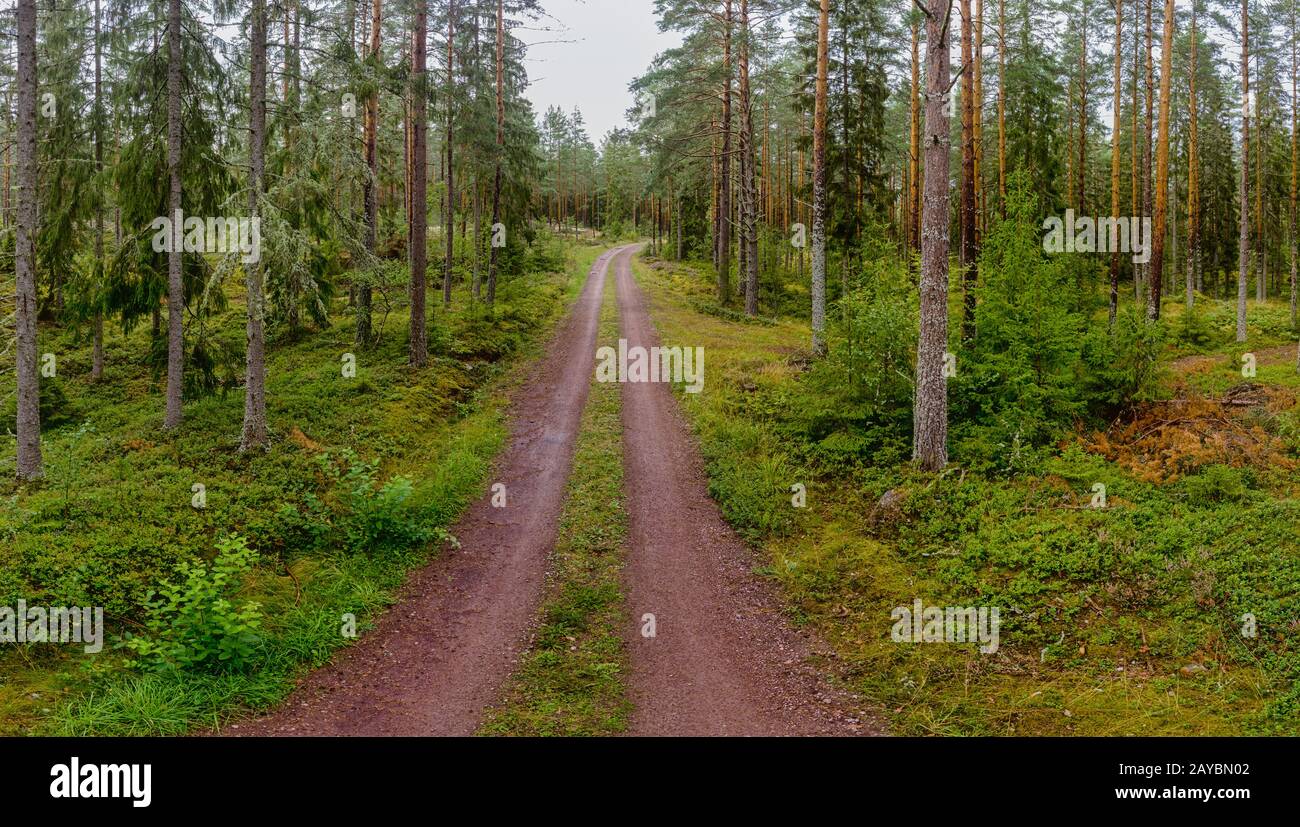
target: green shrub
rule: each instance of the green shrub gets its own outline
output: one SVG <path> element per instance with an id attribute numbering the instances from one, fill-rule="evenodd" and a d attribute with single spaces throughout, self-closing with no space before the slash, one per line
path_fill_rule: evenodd
<path id="1" fill-rule="evenodd" d="M 241 536 L 233 536 L 217 543 L 218 554 L 211 565 L 186 561 L 180 564 L 181 583 L 164 582 L 157 594 L 151 592 L 145 601 L 147 634 L 127 634 L 124 645 L 133 655 L 127 662 L 131 666 L 149 671 L 225 672 L 242 670 L 248 663 L 261 639 L 257 632 L 261 624 L 262 614 L 258 602 L 246 602 L 237 608 L 232 600 L 241 587 L 244 577 L 251 569 L 258 555 Z"/>
<path id="2" fill-rule="evenodd" d="M 1211 465 L 1205 467 L 1197 474 L 1186 478 L 1183 483 L 1189 502 L 1197 507 L 1228 502 L 1239 502 L 1247 496 L 1249 486 L 1242 470 L 1222 465 Z"/>
<path id="3" fill-rule="evenodd" d="M 342 452 L 341 457 L 346 466 L 339 480 L 342 510 L 338 522 L 342 543 L 349 552 L 378 554 L 404 551 L 421 546 L 447 535 L 436 529 L 427 515 L 410 503 L 414 487 L 408 478 L 398 476 L 381 483 L 377 482 L 378 461 L 363 461 L 350 449 Z M 321 458 L 325 468 L 337 472 L 339 465 L 326 454 Z"/>

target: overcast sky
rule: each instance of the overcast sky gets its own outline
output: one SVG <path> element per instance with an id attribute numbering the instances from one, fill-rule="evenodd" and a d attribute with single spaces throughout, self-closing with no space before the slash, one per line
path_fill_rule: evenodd
<path id="1" fill-rule="evenodd" d="M 532 82 L 527 94 L 540 117 L 551 104 L 568 111 L 577 106 L 582 111 L 590 137 L 597 146 L 606 133 L 626 124 L 625 113 L 634 101 L 627 85 L 646 70 L 656 53 L 680 44 L 681 38 L 675 33 L 660 34 L 653 11 L 653 0 L 546 0 L 544 7 L 552 19 L 545 21 L 552 31 L 521 31 L 518 36 L 531 45 L 527 67 Z"/>

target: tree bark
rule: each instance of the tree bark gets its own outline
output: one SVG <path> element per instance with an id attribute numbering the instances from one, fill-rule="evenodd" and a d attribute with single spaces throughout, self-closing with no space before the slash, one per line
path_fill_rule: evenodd
<path id="1" fill-rule="evenodd" d="M 719 304 L 726 305 L 730 298 L 731 230 L 731 188 L 732 64 L 733 8 L 732 0 L 725 0 L 725 11 L 723 23 L 724 74 L 723 107 L 721 130 L 721 141 L 718 244 L 718 280 Z"/>
<path id="2" fill-rule="evenodd" d="M 169 0 L 167 40 L 168 46 L 168 132 L 169 210 L 172 222 L 172 241 L 168 255 L 168 364 L 164 428 L 170 430 L 180 426 L 182 418 L 182 398 L 184 355 L 183 321 L 184 307 L 183 262 L 181 245 L 183 218 L 182 205 L 181 142 L 181 60 L 181 0 Z"/>
<path id="3" fill-rule="evenodd" d="M 748 316 L 756 316 L 758 311 L 758 298 L 757 294 L 759 273 L 757 227 L 756 161 L 750 71 L 751 35 L 749 16 L 749 0 L 740 0 L 740 27 L 742 40 L 740 50 L 742 161 L 744 168 L 742 179 L 742 206 L 741 231 L 744 254 L 745 311 Z"/>
<path id="4" fill-rule="evenodd" d="M 104 234 L 105 230 L 103 194 L 101 190 L 96 196 L 96 210 L 94 252 L 96 282 L 93 287 L 96 293 L 94 299 L 96 306 L 92 322 L 93 347 L 91 380 L 96 383 L 102 380 L 104 364 L 103 335 L 103 312 L 100 306 L 102 296 L 104 269 Z M 95 52 L 94 85 L 94 147 L 96 176 L 102 179 L 103 173 L 102 125 L 103 118 L 102 99 L 102 52 L 100 15 L 101 11 L 100 0 L 94 0 L 94 48 Z"/>
<path id="5" fill-rule="evenodd" d="M 927 16 L 926 73 L 925 197 L 924 202 L 919 330 L 914 416 L 913 459 L 925 471 L 939 471 L 947 464 L 947 383 L 944 374 L 944 361 L 947 350 L 949 219 L 949 173 L 950 125 L 945 104 L 949 82 L 950 66 L 948 30 L 949 5 L 944 0 L 928 0 Z"/>
<path id="6" fill-rule="evenodd" d="M 1154 234 L 1152 241 L 1151 276 L 1149 293 L 1148 320 L 1153 321 L 1160 319 L 1163 283 L 1165 242 L 1168 218 L 1169 162 L 1169 125 L 1172 66 L 1172 55 L 1174 43 L 1174 0 L 1165 0 L 1164 12 L 1159 103 L 1159 119 L 1157 144 Z"/>
<path id="7" fill-rule="evenodd" d="M 493 230 L 492 235 L 495 239 L 497 226 L 501 221 L 501 204 L 502 166 L 504 147 L 505 106 L 504 101 L 504 43 L 505 35 L 503 9 L 503 0 L 498 0 L 496 19 L 495 65 L 496 71 L 496 151 L 492 211 Z M 494 241 L 490 250 L 486 301 L 490 306 L 494 304 L 498 271 L 498 248 Z"/>
<path id="8" fill-rule="evenodd" d="M 19 0 L 16 15 L 18 47 L 18 178 L 19 184 L 16 247 L 16 313 L 17 445 L 16 462 L 17 478 L 21 481 L 35 480 L 44 475 L 40 441 L 39 378 L 37 363 L 35 240 L 37 217 L 37 56 L 36 39 L 37 21 L 36 0 Z"/>
<path id="9" fill-rule="evenodd" d="M 1120 199 L 1119 189 L 1120 167 L 1119 139 L 1120 133 L 1122 74 L 1122 40 L 1123 0 L 1115 0 L 1115 17 L 1113 115 L 1111 149 L 1111 219 L 1119 219 Z M 1108 311 L 1108 325 L 1113 328 L 1117 315 L 1119 284 L 1120 255 L 1117 245 L 1112 245 L 1109 273 L 1110 279 L 1110 287 Z"/>
<path id="10" fill-rule="evenodd" d="M 245 408 L 240 450 L 245 451 L 255 448 L 266 448 L 269 443 L 265 386 L 266 371 L 265 364 L 264 302 L 262 286 L 262 263 L 257 262 L 244 264 L 247 299 L 246 335 L 247 339 Z M 251 18 L 250 47 L 250 116 L 249 139 L 250 154 L 249 213 L 253 221 L 260 217 L 260 200 L 264 177 L 266 130 L 266 76 L 267 24 L 265 0 L 253 0 Z"/>
<path id="11" fill-rule="evenodd" d="M 368 172 L 363 190 L 366 224 L 366 248 L 372 259 L 378 254 L 378 169 L 377 140 L 379 109 L 379 92 L 377 88 L 367 99 L 364 131 L 365 159 Z M 366 282 L 357 291 L 356 341 L 360 345 L 368 345 L 372 338 L 372 286 Z M 383 10 L 383 0 L 373 0 L 370 37 L 370 57 L 376 68 L 382 63 L 381 41 Z"/>
<path id="12" fill-rule="evenodd" d="M 456 0 L 450 0 L 448 14 L 446 68 L 446 115 L 445 138 L 447 203 L 445 217 L 445 248 L 443 282 L 443 299 L 444 307 L 450 306 L 452 285 L 454 257 L 454 221 L 455 195 L 454 154 L 454 107 L 452 98 L 454 90 L 454 47 Z"/>
<path id="13" fill-rule="evenodd" d="M 426 53 L 427 23 L 427 0 L 415 0 L 412 53 L 411 98 L 412 115 L 411 192 L 410 208 L 411 218 L 409 252 L 411 273 L 410 300 L 411 307 L 408 356 L 410 365 L 417 368 L 426 366 L 428 355 L 426 321 L 427 216 L 428 212 L 427 186 Z"/>
<path id="14" fill-rule="evenodd" d="M 919 23 L 914 22 L 911 27 L 911 72 L 909 170 L 908 233 L 911 250 L 919 257 L 920 245 L 921 182 L 920 177 L 921 134 L 920 123 L 920 70 L 919 47 Z M 912 268 L 912 254 L 909 253 L 909 274 Z"/>
<path id="15" fill-rule="evenodd" d="M 813 195 L 811 289 L 812 309 L 812 346 L 815 354 L 822 355 L 826 353 L 825 328 L 826 279 L 826 143 L 827 121 L 829 0 L 821 0 L 818 29 L 813 148 Z"/>
<path id="16" fill-rule="evenodd" d="M 962 154 L 961 199 L 960 205 L 961 251 L 960 261 L 962 268 L 963 300 L 962 340 L 969 343 L 975 339 L 975 319 L 978 247 L 976 235 L 974 121 L 972 33 L 970 0 L 960 0 L 962 79 L 961 91 L 962 103 L 961 126 Z"/>
<path id="17" fill-rule="evenodd" d="M 1242 0 L 1241 43 L 1242 111 L 1242 150 L 1239 189 L 1239 246 L 1236 339 L 1239 343 L 1247 341 L 1247 320 L 1246 315 L 1248 270 L 1250 252 L 1248 180 L 1249 176 L 1250 118 L 1249 91 L 1249 13 L 1248 0 Z"/>
<path id="18" fill-rule="evenodd" d="M 1197 285 L 1197 273 L 1199 269 L 1199 216 L 1200 208 L 1199 175 L 1198 105 L 1196 83 L 1197 65 L 1197 0 L 1193 0 L 1191 14 L 1189 73 L 1189 132 L 1188 155 L 1188 241 L 1185 286 L 1185 305 L 1188 310 L 1193 309 Z"/>

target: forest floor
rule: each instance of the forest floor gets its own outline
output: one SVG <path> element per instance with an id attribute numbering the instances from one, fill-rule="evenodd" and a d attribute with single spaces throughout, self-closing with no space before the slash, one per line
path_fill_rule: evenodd
<path id="1" fill-rule="evenodd" d="M 883 711 L 890 732 L 913 735 L 1219 735 L 1300 733 L 1300 495 L 1296 352 L 1281 301 L 1250 308 L 1256 377 L 1241 376 L 1243 348 L 1231 340 L 1232 305 L 1201 297 L 1197 342 L 1177 338 L 1161 356 L 1160 397 L 1102 429 L 1082 427 L 1029 473 L 989 474 L 954 466 L 940 475 L 920 474 L 901 461 L 863 455 L 842 432 L 814 439 L 805 424 L 825 405 L 809 375 L 808 324 L 786 318 L 748 319 L 717 309 L 708 268 L 648 259 L 635 265 L 661 338 L 705 347 L 708 357 L 708 393 L 681 395 L 683 409 L 702 451 L 712 494 L 730 524 L 758 549 L 762 573 L 779 585 L 790 621 L 824 639 L 846 687 Z M 997 652 L 983 655 L 973 643 L 900 644 L 891 640 L 892 610 L 918 599 L 930 606 L 1001 606 L 1001 640 Z M 1106 486 L 1107 508 L 1089 508 L 1094 484 Z M 1183 327 L 1182 305 L 1166 304 L 1173 331 Z M 806 487 L 806 508 L 791 507 L 794 484 Z"/>
<path id="2" fill-rule="evenodd" d="M 0 459 L 0 543 L 0 605 L 105 606 L 107 635 L 102 653 L 92 655 L 70 646 L 5 646 L 0 652 L 0 734 L 137 735 L 177 734 L 222 726 L 233 714 L 276 706 L 308 670 L 322 664 L 370 628 L 396 600 L 408 571 L 423 568 L 441 542 L 432 543 L 488 486 L 491 463 L 508 439 L 506 407 L 555 324 L 577 297 L 602 247 L 542 242 L 527 274 L 502 283 L 493 316 L 458 287 L 450 309 L 431 308 L 429 368 L 418 372 L 405 366 L 407 317 L 402 306 L 376 294 L 377 345 L 357 349 L 349 316 L 341 309 L 330 327 L 294 335 L 275 329 L 268 352 L 268 391 L 273 447 L 267 454 L 238 454 L 243 394 L 218 392 L 186 403 L 186 422 L 176 435 L 161 434 L 160 377 L 150 369 L 148 321 L 128 333 L 107 329 L 105 382 L 89 383 L 90 343 L 73 331 L 44 331 L 41 345 L 58 357 L 58 377 L 41 383 L 51 400 L 43 421 L 47 476 L 41 484 L 18 487 L 12 483 L 13 450 Z M 259 602 L 263 617 L 253 669 L 203 671 L 126 669 L 121 646 L 126 635 L 147 632 L 142 600 L 187 560 L 212 561 L 214 543 L 235 531 L 247 537 L 259 553 L 259 562 L 232 600 Z M 212 351 L 243 354 L 243 302 L 239 286 L 231 284 L 228 304 L 208 319 L 207 340 Z M 206 501 L 196 508 L 194 485 L 203 484 Z M 355 377 L 340 370 L 355 358 Z M 386 541 L 382 550 L 367 541 L 375 536 Z"/>
<path id="3" fill-rule="evenodd" d="M 187 425 L 177 437 L 160 437 L 157 379 L 128 355 L 147 345 L 147 330 L 110 338 L 108 382 L 84 383 L 89 346 L 69 332 L 58 338 L 61 394 L 46 436 L 49 480 L 23 490 L 1 482 L 0 606 L 24 597 L 58 605 L 107 605 L 114 633 L 142 628 L 135 602 L 186 557 L 210 558 L 213 541 L 236 529 L 257 545 L 261 561 L 238 595 L 262 603 L 266 621 L 255 669 L 208 674 L 143 672 L 61 647 L 17 646 L 0 653 L 0 734 L 335 734 L 640 735 L 773 734 L 1216 735 L 1297 732 L 1300 704 L 1300 452 L 1295 355 L 1280 304 L 1252 307 L 1253 377 L 1242 377 L 1242 348 L 1226 338 L 1231 306 L 1207 298 L 1193 319 L 1166 304 L 1177 336 L 1164 355 L 1160 397 L 1102 428 L 1081 427 L 1029 473 L 915 472 L 906 462 L 859 454 L 843 433 L 815 439 L 797 427 L 800 413 L 818 408 L 804 321 L 749 318 L 713 307 L 706 269 L 636 255 L 637 247 L 570 246 L 566 270 L 507 285 L 493 320 L 463 297 L 435 319 L 430 372 L 419 376 L 403 366 L 405 318 L 394 314 L 378 347 L 361 355 L 358 379 L 338 381 L 338 356 L 353 350 L 346 324 L 278 343 L 271 351 L 272 453 L 238 456 L 239 394 L 215 395 L 187 404 Z M 347 489 L 409 476 L 412 500 L 448 539 L 385 552 L 336 536 L 360 507 Z M 920 599 L 930 605 L 1001 605 L 1001 645 L 989 654 L 970 644 L 895 644 L 891 609 Z M 704 347 L 707 391 L 690 394 L 683 383 L 605 383 L 593 377 L 597 345 L 626 345 Z M 237 352 L 241 306 L 236 295 L 218 325 Z M 355 613 L 364 634 L 354 643 L 341 637 L 339 619 Z M 191 507 L 193 481 L 206 484 L 207 507 Z M 1108 491 L 1106 508 L 1087 507 L 1097 482 Z M 1241 633 L 1247 614 L 1259 634 Z"/>

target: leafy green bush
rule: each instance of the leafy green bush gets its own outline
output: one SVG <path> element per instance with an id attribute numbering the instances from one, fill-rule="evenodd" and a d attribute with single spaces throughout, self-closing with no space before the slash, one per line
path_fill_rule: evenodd
<path id="1" fill-rule="evenodd" d="M 980 261 L 979 301 L 975 315 L 977 338 L 950 388 L 958 420 L 988 431 L 984 439 L 1007 444 L 1041 445 L 1056 439 L 1084 411 L 1080 395 L 1080 348 L 1087 317 L 1068 299 L 1076 290 L 1063 257 L 1047 257 L 1044 252 L 1037 219 L 1040 210 L 1024 173 L 1012 176 L 1005 219 L 995 223 L 983 246 Z"/>
<path id="2" fill-rule="evenodd" d="M 1228 502 L 1239 502 L 1247 496 L 1248 488 L 1247 481 L 1242 470 L 1222 465 L 1212 465 L 1204 467 L 1198 474 L 1186 478 L 1183 482 L 1190 504 L 1197 506 L 1203 506 Z"/>
<path id="3" fill-rule="evenodd" d="M 157 594 L 151 593 L 145 600 L 147 634 L 137 635 L 127 633 L 124 645 L 133 655 L 127 662 L 131 666 L 149 671 L 172 671 L 217 672 L 240 671 L 248 664 L 261 639 L 257 632 L 263 618 L 259 604 L 250 600 L 237 608 L 232 601 L 258 556 L 242 537 L 233 536 L 217 543 L 218 554 L 211 565 L 186 561 L 180 564 L 181 583 L 164 582 Z"/>
<path id="4" fill-rule="evenodd" d="M 378 554 L 404 551 L 421 546 L 445 536 L 445 532 L 435 529 L 425 513 L 411 504 L 413 485 L 408 478 L 397 476 L 382 483 L 378 482 L 378 461 L 363 461 L 349 448 L 340 455 L 346 467 L 339 478 L 342 510 L 338 524 L 342 543 L 349 552 Z M 321 459 L 326 469 L 337 473 L 339 465 L 326 454 Z"/>
<path id="5" fill-rule="evenodd" d="M 1165 346 L 1167 334 L 1162 323 L 1153 324 L 1146 321 L 1144 312 L 1139 308 L 1131 307 L 1118 315 L 1113 330 L 1095 329 L 1085 338 L 1083 352 L 1087 379 L 1085 394 L 1090 409 L 1097 415 L 1108 417 L 1132 403 L 1153 400 L 1156 396 L 1160 376 L 1159 355 Z"/>

